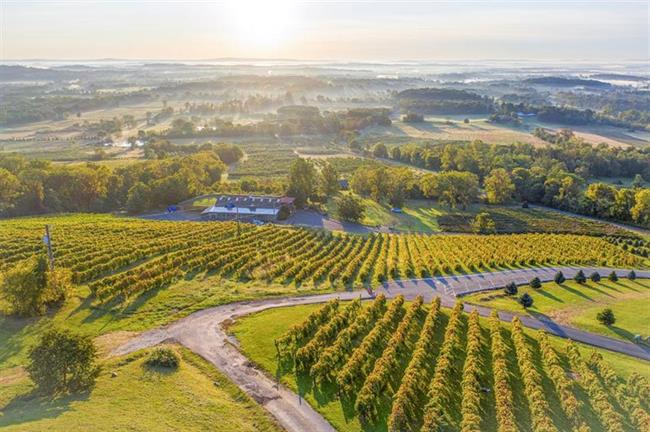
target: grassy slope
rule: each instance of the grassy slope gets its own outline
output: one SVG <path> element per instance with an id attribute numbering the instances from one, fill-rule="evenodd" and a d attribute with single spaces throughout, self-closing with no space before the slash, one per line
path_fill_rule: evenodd
<path id="1" fill-rule="evenodd" d="M 268 413 L 223 376 L 204 360 L 188 351 L 182 350 L 183 361 L 177 371 L 170 371 L 151 369 L 143 365 L 142 352 L 120 359 L 107 360 L 95 387 L 89 395 L 48 400 L 29 396 L 29 385 L 23 380 L 5 388 L 4 395 L 14 394 L 16 399 L 0 398 L 0 428 L 7 431 L 55 431 L 88 430 L 98 431 L 127 430 L 134 431 L 211 430 L 217 428 L 221 431 L 276 431 L 280 429 Z M 110 378 L 113 371 L 118 375 L 114 378 Z"/>
<path id="2" fill-rule="evenodd" d="M 547 315 L 559 322 L 615 338 L 630 340 L 637 334 L 650 335 L 650 281 L 638 279 L 633 281 L 622 279 L 615 283 L 605 279 L 598 283 L 590 281 L 582 285 L 570 280 L 559 286 L 553 282 L 543 284 L 542 288 L 536 290 L 526 286 L 519 287 L 519 295 L 527 292 L 533 297 L 534 305 L 526 311 L 517 301 L 515 297 L 506 296 L 500 291 L 479 293 L 464 297 L 466 301 L 494 308 L 522 313 Z M 606 307 L 612 308 L 618 320 L 613 327 L 602 326 L 596 319 L 596 313 Z"/>
<path id="3" fill-rule="evenodd" d="M 630 233 L 607 224 L 568 216 L 555 212 L 537 209 L 525 209 L 517 207 L 505 206 L 472 205 L 466 210 L 452 209 L 430 200 L 408 200 L 401 214 L 391 212 L 389 205 L 381 204 L 367 198 L 361 198 L 365 208 L 365 216 L 361 222 L 365 225 L 390 227 L 397 231 L 410 231 L 427 233 L 450 232 L 472 232 L 471 224 L 475 216 L 480 212 L 488 212 L 495 222 L 497 231 L 502 233 L 545 232 L 575 233 L 580 234 L 616 234 L 629 235 Z M 331 199 L 326 206 L 326 211 L 331 215 L 336 216 L 336 203 Z"/>
<path id="4" fill-rule="evenodd" d="M 225 280 L 215 276 L 211 277 L 201 274 L 192 279 L 181 281 L 169 287 L 144 293 L 126 305 L 99 305 L 87 299 L 89 293 L 86 287 L 79 287 L 76 295 L 69 299 L 61 308 L 49 315 L 41 318 L 28 319 L 0 316 L 0 377 L 5 369 L 24 364 L 28 348 L 33 345 L 44 329 L 53 325 L 71 329 L 94 337 L 116 331 L 125 332 L 141 331 L 177 320 L 195 311 L 209 307 L 232 302 L 270 296 L 297 294 L 296 287 L 277 284 L 268 285 L 254 282 L 246 283 Z M 308 290 L 300 290 L 300 293 L 308 293 Z"/>
<path id="5" fill-rule="evenodd" d="M 339 430 L 352 431 L 370 430 L 385 431 L 389 407 L 386 403 L 380 416 L 383 420 L 371 427 L 363 427 L 352 410 L 353 402 L 343 403 L 336 397 L 334 388 L 327 388 L 317 392 L 313 389 L 309 378 L 303 377 L 297 378 L 293 372 L 283 370 L 278 364 L 273 340 L 292 325 L 300 322 L 319 305 L 306 305 L 268 310 L 242 318 L 231 329 L 240 342 L 242 351 L 252 360 L 273 376 L 280 378 L 282 383 L 300 394 Z M 622 376 L 627 378 L 634 370 L 650 378 L 650 370 L 645 362 L 624 355 L 598 350 L 609 364 Z M 518 407 L 516 415 L 521 430 L 530 430 L 530 421 L 523 394 L 523 385 L 520 380 L 514 360 L 509 364 L 513 375 L 514 396 Z M 553 408 L 554 421 L 564 430 L 569 430 L 570 426 L 560 413 L 559 402 L 554 399 L 550 381 L 545 377 L 544 384 L 548 394 L 553 396 L 550 401 Z M 495 418 L 493 397 L 490 393 L 484 400 L 484 422 L 485 430 L 494 430 Z M 552 336 L 551 341 L 563 356 L 566 341 Z M 489 350 L 485 349 L 483 362 L 486 366 L 486 377 L 490 376 L 489 369 L 491 364 Z M 444 310 L 443 325 L 438 326 L 437 347 L 441 340 L 448 310 Z M 593 351 L 591 347 L 579 345 L 584 357 Z M 484 329 L 484 340 L 488 340 L 486 320 L 482 319 L 481 324 Z M 527 330 L 531 343 L 535 344 L 535 332 Z M 453 407 L 460 408 L 460 399 L 453 401 Z M 593 413 L 586 412 L 585 418 L 593 418 Z M 510 337 L 507 323 L 505 337 Z M 586 400 L 587 396 L 580 393 L 580 399 Z M 462 358 L 457 365 L 462 369 Z M 592 430 L 599 430 L 595 423 Z M 509 358 L 514 359 L 512 352 Z M 455 417 L 460 417 L 457 411 Z"/>

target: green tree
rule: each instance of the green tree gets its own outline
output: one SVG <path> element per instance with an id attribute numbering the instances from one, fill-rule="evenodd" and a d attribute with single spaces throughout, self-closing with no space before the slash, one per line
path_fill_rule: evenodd
<path id="1" fill-rule="evenodd" d="M 608 275 L 608 279 L 613 282 L 614 282 L 618 281 L 618 277 L 615 271 L 613 271 Z"/>
<path id="2" fill-rule="evenodd" d="M 497 168 L 499 169 L 492 170 L 489 176 L 484 181 L 488 204 L 501 204 L 510 200 L 515 190 L 515 186 L 510 176 L 506 170 L 502 168 Z"/>
<path id="3" fill-rule="evenodd" d="M 515 282 L 510 282 L 505 286 L 504 291 L 506 295 L 511 296 L 516 295 L 518 291 L 518 288 Z"/>
<path id="4" fill-rule="evenodd" d="M 611 308 L 606 308 L 601 311 L 597 313 L 597 319 L 600 323 L 604 325 L 609 326 L 613 325 L 616 321 L 616 320 L 615 316 Z"/>
<path id="5" fill-rule="evenodd" d="M 327 196 L 334 196 L 339 190 L 339 175 L 335 168 L 329 163 L 325 163 L 321 170 L 320 177 L 320 188 L 321 192 Z"/>
<path id="6" fill-rule="evenodd" d="M 574 281 L 580 284 L 582 284 L 586 282 L 586 276 L 585 276 L 583 271 L 581 270 L 579 270 L 574 277 Z"/>
<path id="7" fill-rule="evenodd" d="M 469 172 L 451 171 L 441 173 L 429 174 L 424 176 L 421 181 L 421 189 L 424 195 L 431 198 L 436 198 L 442 203 L 454 208 L 460 205 L 464 209 L 478 199 L 478 177 L 474 174 Z"/>
<path id="8" fill-rule="evenodd" d="M 530 282 L 530 286 L 535 289 L 537 289 L 541 288 L 542 285 L 540 280 L 538 277 L 534 277 Z"/>
<path id="9" fill-rule="evenodd" d="M 528 308 L 532 306 L 533 304 L 533 299 L 528 293 L 524 293 L 519 299 L 519 303 L 525 308 Z"/>
<path id="10" fill-rule="evenodd" d="M 472 230 L 476 233 L 481 234 L 496 233 L 496 226 L 494 221 L 491 217 L 487 212 L 481 212 L 477 214 L 472 223 Z"/>
<path id="11" fill-rule="evenodd" d="M 636 174 L 632 182 L 631 183 L 632 188 L 637 189 L 642 188 L 645 182 L 644 182 L 643 178 L 640 174 Z"/>
<path id="12" fill-rule="evenodd" d="M 0 167 L 0 214 L 14 207 L 15 201 L 21 193 L 21 182 L 17 177 L 5 168 Z"/>
<path id="13" fill-rule="evenodd" d="M 71 273 L 68 269 L 60 268 L 49 270 L 47 259 L 43 253 L 39 255 L 20 262 L 6 272 L 0 286 L 0 291 L 10 305 L 12 313 L 23 316 L 33 316 L 45 313 L 48 305 L 64 300 L 71 288 Z"/>
<path id="14" fill-rule="evenodd" d="M 388 151 L 386 146 L 382 143 L 377 143 L 373 148 L 372 153 L 374 157 L 383 158 L 388 158 Z"/>
<path id="15" fill-rule="evenodd" d="M 317 173 L 315 168 L 309 160 L 301 158 L 297 158 L 292 164 L 289 171 L 289 183 L 287 191 L 287 194 L 295 198 L 295 205 L 300 208 L 305 206 L 309 198 L 315 193 L 317 184 Z"/>
<path id="16" fill-rule="evenodd" d="M 590 276 L 590 280 L 594 282 L 599 282 L 601 279 L 601 277 L 599 273 L 597 272 L 592 272 Z"/>
<path id="17" fill-rule="evenodd" d="M 350 194 L 345 194 L 339 198 L 337 202 L 337 212 L 338 216 L 341 220 L 348 221 L 356 222 L 360 221 L 363 217 L 365 210 L 364 206 L 360 199 Z"/>
<path id="18" fill-rule="evenodd" d="M 559 271 L 555 274 L 554 279 L 555 283 L 559 285 L 560 285 L 566 281 L 565 277 L 561 271 Z"/>
<path id="19" fill-rule="evenodd" d="M 638 223 L 643 224 L 650 224 L 650 189 L 648 188 L 637 190 L 635 197 L 635 203 L 630 212 L 633 220 Z"/>
<path id="20" fill-rule="evenodd" d="M 132 213 L 138 213 L 150 208 L 152 200 L 152 193 L 151 188 L 142 182 L 137 182 L 134 186 L 130 188 L 127 195 L 127 199 L 126 206 L 128 211 Z"/>
<path id="21" fill-rule="evenodd" d="M 29 357 L 30 361 L 27 370 L 32 380 L 36 385 L 40 393 L 50 395 L 73 393 L 89 390 L 93 387 L 100 370 L 96 363 L 96 349 L 90 337 L 75 334 L 66 330 L 51 329 L 44 333 L 39 343 L 30 350 Z"/>

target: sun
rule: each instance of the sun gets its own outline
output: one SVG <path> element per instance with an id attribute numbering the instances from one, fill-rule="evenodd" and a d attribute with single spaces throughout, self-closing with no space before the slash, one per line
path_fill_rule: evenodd
<path id="1" fill-rule="evenodd" d="M 288 39 L 292 22 L 292 15 L 295 3 L 291 0 L 233 0 L 227 2 L 225 6 L 228 25 L 232 27 L 233 35 L 241 44 L 253 48 L 276 48 Z"/>

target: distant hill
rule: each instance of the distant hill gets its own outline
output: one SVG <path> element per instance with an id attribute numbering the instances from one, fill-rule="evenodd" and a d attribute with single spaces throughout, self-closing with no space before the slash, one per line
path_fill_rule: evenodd
<path id="1" fill-rule="evenodd" d="M 645 77 L 632 75 L 623 74 L 609 73 L 603 73 L 591 75 L 591 78 L 603 80 L 611 80 L 632 81 L 649 81 L 650 79 L 649 77 Z"/>
<path id="2" fill-rule="evenodd" d="M 36 68 L 17 65 L 0 65 L 0 81 L 25 81 L 48 80 L 56 80 L 65 79 L 68 74 L 66 72 L 49 69 Z"/>
<path id="3" fill-rule="evenodd" d="M 523 81 L 531 84 L 544 85 L 562 87 L 576 87 L 580 86 L 584 87 L 601 88 L 612 88 L 612 85 L 608 83 L 596 80 L 590 79 L 570 78 L 550 76 L 545 77 L 529 78 Z"/>

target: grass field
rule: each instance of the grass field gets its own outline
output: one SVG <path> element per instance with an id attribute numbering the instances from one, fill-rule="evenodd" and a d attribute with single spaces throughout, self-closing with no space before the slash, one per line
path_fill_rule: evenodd
<path id="1" fill-rule="evenodd" d="M 494 221 L 497 233 L 555 232 L 560 233 L 571 233 L 593 235 L 628 235 L 632 233 L 603 222 L 592 221 L 541 209 L 524 209 L 520 207 L 494 206 L 476 204 L 469 206 L 467 210 L 453 209 L 430 200 L 408 200 L 400 213 L 392 212 L 389 205 L 378 203 L 370 199 L 361 198 L 365 208 L 365 215 L 361 223 L 368 226 L 380 226 L 387 227 L 399 232 L 416 232 L 427 233 L 450 232 L 472 233 L 472 221 L 479 212 L 487 212 Z M 326 206 L 327 214 L 336 215 L 336 203 L 331 199 Z"/>
<path id="2" fill-rule="evenodd" d="M 240 347 L 247 356 L 269 374 L 277 378 L 284 384 L 301 395 L 340 431 L 387 431 L 386 421 L 390 411 L 391 396 L 397 389 L 407 359 L 400 360 L 399 371 L 390 378 L 388 388 L 384 391 L 377 421 L 373 423 L 362 422 L 355 411 L 354 400 L 338 398 L 335 384 L 316 385 L 310 376 L 296 373 L 289 362 L 279 361 L 274 341 L 293 325 L 301 322 L 311 313 L 322 306 L 310 305 L 268 310 L 242 318 L 230 328 L 240 342 Z M 531 430 L 530 417 L 524 395 L 524 389 L 519 370 L 514 359 L 513 347 L 510 341 L 510 324 L 502 324 L 503 334 L 507 342 L 513 399 L 516 403 L 515 418 L 520 430 Z M 622 355 L 600 350 L 603 357 L 621 377 L 626 378 L 634 371 L 650 378 L 650 370 L 645 362 Z M 544 390 L 549 402 L 553 421 L 561 431 L 571 429 L 559 406 L 558 401 L 548 377 L 543 375 Z M 460 377 L 463 366 L 462 354 L 454 366 L 456 375 L 449 384 L 453 395 L 450 405 L 454 421 L 453 428 L 457 428 L 461 401 Z M 481 318 L 480 323 L 483 330 L 482 342 L 484 347 L 481 360 L 485 374 L 481 381 L 483 386 L 492 387 L 490 354 L 487 330 L 489 326 L 487 320 Z M 482 430 L 496 430 L 496 423 L 493 396 L 491 392 L 482 396 Z M 603 430 L 590 408 L 588 397 L 579 386 L 575 396 L 586 404 L 583 413 L 593 431 Z M 442 308 L 442 313 L 436 326 L 433 346 L 436 353 L 443 341 L 444 328 L 448 324 L 450 311 Z M 534 354 L 536 368 L 542 372 L 535 331 L 524 330 Z M 551 344 L 557 351 L 566 367 L 565 347 L 566 341 L 551 336 Z M 585 346 L 578 345 L 583 357 L 587 358 L 593 350 Z M 413 340 L 409 341 L 409 350 L 413 349 Z M 416 326 L 422 326 L 421 318 Z M 423 407 L 419 407 L 420 416 Z"/>
<path id="3" fill-rule="evenodd" d="M 112 431 L 118 430 L 141 431 L 170 431 L 174 430 L 193 431 L 213 430 L 226 431 L 277 431 L 282 430 L 268 413 L 202 358 L 184 349 L 179 349 L 183 358 L 178 370 L 153 369 L 144 364 L 145 350 L 122 358 L 113 358 L 102 361 L 102 372 L 93 390 L 88 394 L 57 398 L 53 400 L 31 395 L 31 383 L 26 375 L 16 372 L 12 378 L 0 379 L 0 428 L 4 431 L 69 431 L 73 430 Z"/>
<path id="4" fill-rule="evenodd" d="M 582 285 L 570 280 L 560 285 L 553 282 L 543 284 L 542 288 L 534 289 L 528 286 L 519 287 L 520 295 L 526 292 L 534 298 L 534 305 L 526 311 L 517 301 L 516 298 L 505 296 L 502 291 L 479 293 L 463 297 L 466 301 L 494 308 L 535 315 L 545 315 L 560 323 L 580 328 L 588 331 L 626 340 L 632 340 L 636 334 L 650 337 L 650 281 L 639 279 L 633 281 L 622 278 L 615 282 L 604 279 L 597 283 L 590 281 Z M 607 306 L 614 311 L 617 321 L 611 328 L 597 322 L 596 314 Z"/>

